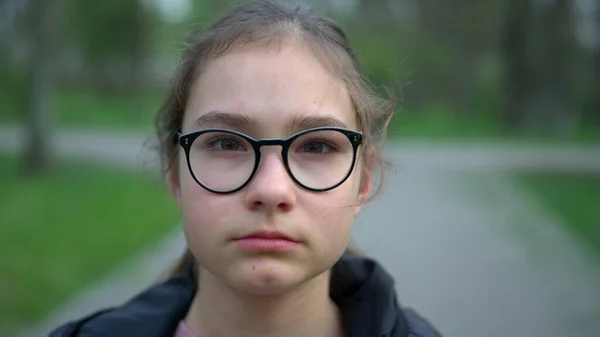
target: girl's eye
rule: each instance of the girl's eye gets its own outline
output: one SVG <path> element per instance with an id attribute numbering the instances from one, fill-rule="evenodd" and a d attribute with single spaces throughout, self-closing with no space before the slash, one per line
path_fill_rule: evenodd
<path id="1" fill-rule="evenodd" d="M 315 141 L 304 144 L 301 148 L 301 152 L 304 152 L 314 154 L 326 154 L 335 151 L 335 149 L 326 143 L 322 142 Z"/>
<path id="2" fill-rule="evenodd" d="M 215 140 L 208 143 L 209 147 L 215 150 L 222 151 L 245 151 L 245 147 L 241 144 L 237 140 L 229 138 L 221 138 Z"/>

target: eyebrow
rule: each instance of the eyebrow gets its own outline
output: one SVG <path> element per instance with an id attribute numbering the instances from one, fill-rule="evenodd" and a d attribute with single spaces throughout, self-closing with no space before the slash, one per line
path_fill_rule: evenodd
<path id="1" fill-rule="evenodd" d="M 300 115 L 296 115 L 292 118 L 292 122 L 290 124 L 291 129 L 296 131 L 319 127 L 335 127 L 348 128 L 348 126 L 338 119 L 330 116 L 312 116 Z"/>
<path id="2" fill-rule="evenodd" d="M 242 130 L 256 127 L 257 123 L 256 119 L 243 114 L 218 111 L 211 111 L 202 115 L 196 120 L 196 127 L 203 128 L 222 127 Z M 289 125 L 290 130 L 297 131 L 320 127 L 335 127 L 348 128 L 348 126 L 340 120 L 331 116 L 317 116 L 295 115 L 294 114 Z"/>
<path id="3" fill-rule="evenodd" d="M 242 114 L 222 112 L 220 111 L 211 111 L 199 117 L 196 121 L 196 126 L 201 128 L 222 127 L 228 127 L 240 129 L 255 125 L 256 121 L 252 118 L 248 116 Z"/>

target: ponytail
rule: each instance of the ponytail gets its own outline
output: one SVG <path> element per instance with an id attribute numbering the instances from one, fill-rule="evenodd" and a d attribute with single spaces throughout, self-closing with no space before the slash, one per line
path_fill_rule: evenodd
<path id="1" fill-rule="evenodd" d="M 170 278 L 185 274 L 191 266 L 197 263 L 195 258 L 187 246 L 183 253 L 173 265 L 168 270 L 166 274 L 166 279 Z"/>

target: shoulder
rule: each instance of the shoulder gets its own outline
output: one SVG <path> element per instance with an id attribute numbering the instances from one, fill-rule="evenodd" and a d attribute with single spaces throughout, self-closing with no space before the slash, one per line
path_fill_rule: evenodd
<path id="1" fill-rule="evenodd" d="M 48 337 L 116 337 L 135 336 L 160 337 L 170 335 L 174 332 L 179 322 L 186 314 L 195 292 L 195 283 L 190 277 L 183 276 L 172 278 L 162 283 L 156 285 L 142 292 L 121 306 L 102 310 L 70 322 L 65 323 L 50 333 Z"/>
<path id="2" fill-rule="evenodd" d="M 406 323 L 407 330 L 404 335 L 411 337 L 442 337 L 441 333 L 425 318 L 418 313 L 414 310 L 410 308 L 398 308 L 398 315 L 402 315 Z"/>
<path id="3" fill-rule="evenodd" d="M 93 323 L 97 323 L 98 321 L 102 321 L 102 315 L 109 315 L 118 309 L 113 308 L 100 310 L 87 316 L 65 323 L 61 325 L 51 332 L 50 331 L 49 337 L 80 337 L 95 336 L 95 334 L 86 333 L 85 329 L 88 324 Z"/>
<path id="4" fill-rule="evenodd" d="M 413 310 L 405 307 L 401 304 L 396 292 L 395 282 L 392 276 L 383 266 L 373 259 L 361 256 L 343 256 L 333 269 L 331 282 L 332 288 L 332 298 L 339 305 L 346 323 L 346 330 L 350 332 L 350 336 L 418 337 L 441 337 L 440 333 L 423 317 Z"/>

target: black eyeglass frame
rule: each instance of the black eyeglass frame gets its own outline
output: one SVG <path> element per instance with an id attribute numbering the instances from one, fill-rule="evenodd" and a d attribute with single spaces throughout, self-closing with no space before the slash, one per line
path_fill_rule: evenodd
<path id="1" fill-rule="evenodd" d="M 177 136 L 179 144 L 184 150 L 189 171 L 195 181 L 203 188 L 211 192 L 219 194 L 229 194 L 237 192 L 247 186 L 251 181 L 255 175 L 260 163 L 261 155 L 260 148 L 264 146 L 281 146 L 284 165 L 288 174 L 297 185 L 307 190 L 315 192 L 323 192 L 331 190 L 339 186 L 345 182 L 351 174 L 355 166 L 358 148 L 363 142 L 363 132 L 337 127 L 318 127 L 301 131 L 287 138 L 273 138 L 255 139 L 245 134 L 233 130 L 218 128 L 211 128 L 184 134 L 177 132 Z M 190 152 L 192 145 L 196 138 L 208 132 L 220 132 L 232 134 L 242 138 L 247 141 L 253 148 L 255 155 L 255 161 L 253 169 L 247 180 L 240 186 L 234 189 L 225 191 L 212 189 L 197 178 L 191 165 L 190 156 Z M 294 140 L 303 135 L 317 131 L 337 131 L 345 135 L 351 143 L 353 149 L 352 162 L 348 171 L 341 181 L 329 187 L 319 189 L 310 187 L 303 184 L 294 176 L 288 162 L 288 152 L 290 147 Z"/>

